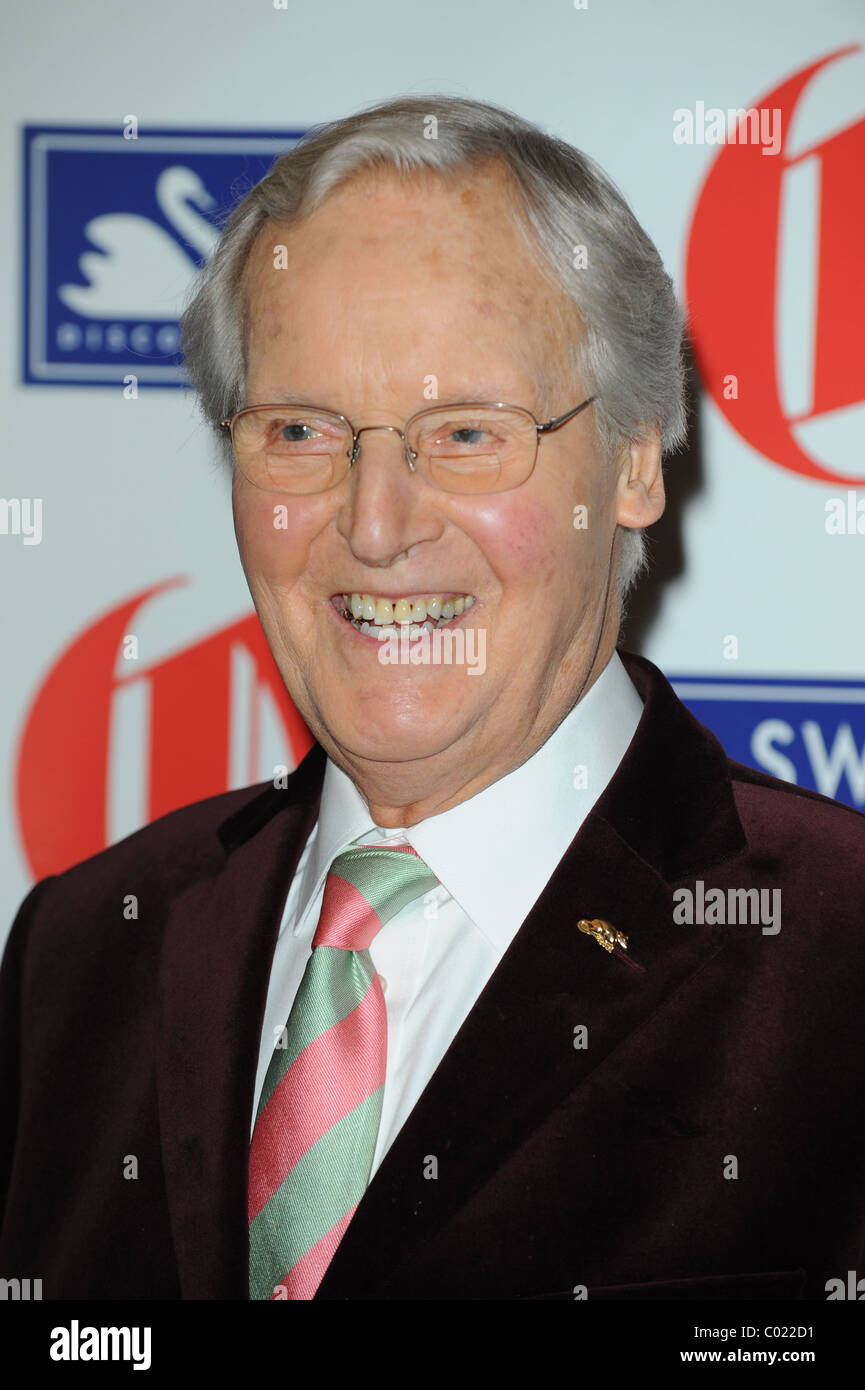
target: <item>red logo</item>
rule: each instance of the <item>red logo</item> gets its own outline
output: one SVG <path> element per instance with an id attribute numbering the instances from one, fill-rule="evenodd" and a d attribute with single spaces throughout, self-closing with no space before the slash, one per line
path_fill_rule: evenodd
<path id="1" fill-rule="evenodd" d="M 183 805 L 229 789 L 232 700 L 232 665 L 239 651 L 252 668 L 255 697 L 269 693 L 284 733 L 288 768 L 296 766 L 313 741 L 287 693 L 255 613 L 148 667 L 130 661 L 130 675 L 115 675 L 124 640 L 140 610 L 157 595 L 186 581 L 175 578 L 152 587 L 118 605 L 78 635 L 55 663 L 36 695 L 20 741 L 16 779 L 18 820 L 26 857 L 35 879 L 58 872 L 106 847 L 111 841 L 108 813 L 111 766 L 111 726 L 117 695 L 137 684 L 144 684 L 149 701 L 149 747 L 146 758 L 146 823 Z M 252 698 L 243 764 L 247 773 L 235 785 L 247 785 L 262 779 L 259 770 L 260 732 L 256 716 L 260 700 Z"/>
<path id="2" fill-rule="evenodd" d="M 707 390 L 734 429 L 767 458 L 800 475 L 837 484 L 865 483 L 865 477 L 837 471 L 839 464 L 819 458 L 807 442 L 808 424 L 865 399 L 865 356 L 860 343 L 865 312 L 865 276 L 862 247 L 865 224 L 865 117 L 806 149 L 791 154 L 789 135 L 793 117 L 809 84 L 820 70 L 859 49 L 854 45 L 832 53 L 793 76 L 754 105 L 781 111 L 782 144 L 777 157 L 765 157 L 759 143 L 724 143 L 704 185 L 692 220 L 686 270 L 686 287 L 698 366 Z M 790 295 L 807 295 L 813 305 L 810 329 L 784 341 L 779 326 L 781 239 L 784 233 L 785 197 L 800 174 L 807 174 L 815 191 L 813 256 L 795 268 L 800 280 L 787 286 Z M 807 387 L 798 391 L 798 408 L 789 406 L 790 389 L 783 379 L 782 352 L 805 351 Z M 724 387 L 732 374 L 736 379 L 735 398 Z"/>

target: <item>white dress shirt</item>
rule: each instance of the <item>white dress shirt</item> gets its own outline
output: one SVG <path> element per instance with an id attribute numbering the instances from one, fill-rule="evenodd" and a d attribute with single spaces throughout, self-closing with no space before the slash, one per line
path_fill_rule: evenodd
<path id="1" fill-rule="evenodd" d="M 642 702 L 615 652 L 595 683 L 542 746 L 525 763 L 464 802 L 404 830 L 376 828 L 364 800 L 352 781 L 327 759 L 318 820 L 309 837 L 288 892 L 269 982 L 256 1083 L 256 1109 L 275 1042 L 285 1025 L 304 972 L 320 911 L 326 874 L 336 855 L 353 843 L 410 844 L 440 880 L 438 887 L 405 907 L 380 929 L 369 949 L 377 973 L 382 977 L 387 1017 L 387 1067 L 380 1126 L 372 1167 L 373 1175 L 456 1034 L 591 809 L 608 784 L 631 741 L 642 713 Z"/>

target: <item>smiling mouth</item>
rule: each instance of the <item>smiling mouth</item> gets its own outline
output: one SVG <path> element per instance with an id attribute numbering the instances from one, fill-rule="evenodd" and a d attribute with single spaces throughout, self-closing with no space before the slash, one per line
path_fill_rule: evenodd
<path id="1" fill-rule="evenodd" d="M 355 592 L 338 594 L 331 599 L 331 603 L 344 619 L 362 633 L 382 640 L 399 635 L 406 628 L 411 639 L 455 622 L 475 601 L 475 596 L 464 594 L 433 594 L 423 597 L 387 597 Z"/>

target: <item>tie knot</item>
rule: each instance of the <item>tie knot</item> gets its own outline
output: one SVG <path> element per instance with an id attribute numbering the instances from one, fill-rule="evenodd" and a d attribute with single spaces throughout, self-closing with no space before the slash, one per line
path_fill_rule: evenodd
<path id="1" fill-rule="evenodd" d="M 313 946 L 327 946 L 350 950 L 363 950 L 370 944 L 381 927 L 410 902 L 437 884 L 437 878 L 411 847 L 391 848 L 361 845 L 347 849 L 335 858 L 327 876 L 319 921 L 313 940 Z"/>

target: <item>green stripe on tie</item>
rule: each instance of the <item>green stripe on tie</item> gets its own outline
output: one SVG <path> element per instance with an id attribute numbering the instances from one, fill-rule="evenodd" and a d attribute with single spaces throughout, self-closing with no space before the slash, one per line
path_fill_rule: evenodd
<path id="1" fill-rule="evenodd" d="M 426 864 L 415 855 L 404 850 L 370 849 L 365 847 L 351 849 L 338 856 L 331 871 L 355 887 L 369 903 L 383 922 L 391 919 L 405 906 L 426 891 L 436 886 L 438 880 Z"/>
<path id="2" fill-rule="evenodd" d="M 274 1049 L 257 1110 L 257 1116 L 261 1114 L 288 1068 L 309 1043 L 340 1022 L 358 1006 L 358 1001 L 363 998 L 375 974 L 371 959 L 363 953 L 341 953 L 346 959 L 339 972 L 333 970 L 333 962 L 326 957 L 337 948 L 319 946 L 311 955 L 307 967 L 310 973 L 309 986 L 299 993 L 285 1029 L 286 1047 Z"/>
<path id="3" fill-rule="evenodd" d="M 268 1300 L 286 1272 L 332 1228 L 341 1217 L 359 1202 L 366 1189 L 372 1156 L 366 1149 L 365 1138 L 371 1130 L 377 1133 L 383 1094 L 381 1087 L 331 1127 L 306 1153 L 291 1170 L 282 1186 L 291 1185 L 290 1205 L 271 1199 L 250 1225 L 250 1299 Z"/>

